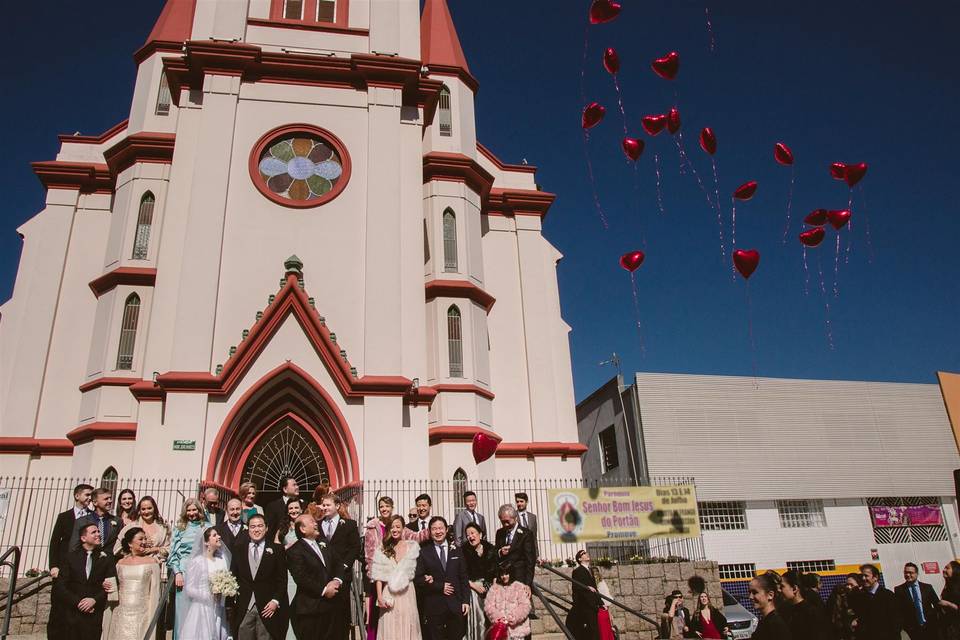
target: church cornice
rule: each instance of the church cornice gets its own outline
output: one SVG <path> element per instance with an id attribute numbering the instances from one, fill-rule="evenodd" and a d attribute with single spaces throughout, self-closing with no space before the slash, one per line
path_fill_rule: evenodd
<path id="1" fill-rule="evenodd" d="M 436 76 L 441 76 L 456 77 L 462 82 L 475 94 L 479 91 L 479 81 L 468 71 L 460 67 L 456 66 L 432 63 L 427 66 L 428 74 Z"/>
<path id="2" fill-rule="evenodd" d="M 75 447 L 95 440 L 135 440 L 137 432 L 137 422 L 94 422 L 77 427 L 66 434 L 67 438 Z"/>
<path id="3" fill-rule="evenodd" d="M 508 189 L 492 188 L 484 204 L 483 213 L 491 215 L 503 215 L 508 216 L 527 215 L 545 218 L 548 210 L 556 198 L 555 194 L 536 190 L 516 189 Z"/>
<path id="4" fill-rule="evenodd" d="M 335 24 L 325 23 L 309 23 L 301 21 L 278 19 L 248 18 L 247 24 L 253 26 L 287 29 L 303 30 L 317 32 L 333 33 L 369 37 L 369 29 L 339 26 Z"/>
<path id="5" fill-rule="evenodd" d="M 102 275 L 89 283 L 89 287 L 98 298 L 119 285 L 144 286 L 155 286 L 157 270 L 153 268 L 129 267 L 118 267 Z"/>
<path id="6" fill-rule="evenodd" d="M 0 454 L 17 454 L 35 456 L 72 456 L 74 445 L 70 440 L 66 439 L 38 438 L 28 437 L 0 437 Z"/>
<path id="7" fill-rule="evenodd" d="M 497 300 L 493 296 L 476 285 L 472 282 L 465 280 L 436 279 L 425 282 L 425 297 L 427 302 L 440 297 L 468 299 L 480 305 L 488 314 Z"/>
<path id="8" fill-rule="evenodd" d="M 48 189 L 73 189 L 78 190 L 82 193 L 112 193 L 115 185 L 115 180 L 106 164 L 52 160 L 31 163 L 32 169 L 44 186 Z"/>
<path id="9" fill-rule="evenodd" d="M 125 119 L 112 127 L 103 133 L 98 135 L 62 134 L 57 135 L 60 142 L 66 144 L 79 144 L 98 145 L 104 143 L 126 129 L 129 123 L 129 119 Z"/>
<path id="10" fill-rule="evenodd" d="M 498 170 L 507 172 L 536 173 L 537 169 L 536 165 L 513 164 L 505 163 L 500 159 L 487 147 L 478 141 L 476 145 L 478 151 L 495 165 Z"/>
<path id="11" fill-rule="evenodd" d="M 172 163 L 176 136 L 172 133 L 148 132 L 140 132 L 126 137 L 105 151 L 104 156 L 107 165 L 112 173 L 116 175 L 136 163 L 151 163 L 168 164 Z"/>
<path id="12" fill-rule="evenodd" d="M 423 155 L 423 183 L 434 180 L 462 182 L 486 199 L 491 190 L 495 178 L 475 160 L 463 154 L 437 151 L 433 151 Z"/>

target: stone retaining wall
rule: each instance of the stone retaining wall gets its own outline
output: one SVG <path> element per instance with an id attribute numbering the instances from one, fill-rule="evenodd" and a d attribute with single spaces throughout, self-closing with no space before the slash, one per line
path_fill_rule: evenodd
<path id="1" fill-rule="evenodd" d="M 40 592 L 14 605 L 12 612 L 9 633 L 13 635 L 45 634 L 47 620 L 49 616 L 51 591 L 49 584 L 51 580 L 47 577 L 40 584 L 45 586 Z M 2 594 L 2 601 L 0 601 L 0 625 L 5 614 L 6 595 L 8 587 L 8 579 L 0 579 L 0 594 Z"/>

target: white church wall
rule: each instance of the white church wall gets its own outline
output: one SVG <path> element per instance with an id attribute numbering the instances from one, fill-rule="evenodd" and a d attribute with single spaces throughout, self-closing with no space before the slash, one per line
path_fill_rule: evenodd
<path id="1" fill-rule="evenodd" d="M 163 58 L 177 55 L 171 54 L 154 53 L 138 65 L 127 130 L 127 134 L 143 132 L 155 132 L 172 133 L 176 131 L 178 116 L 178 107 L 172 101 L 167 115 L 157 115 L 156 110 L 163 70 Z"/>
<path id="2" fill-rule="evenodd" d="M 403 58 L 420 59 L 419 25 L 420 19 L 418 2 L 388 2 L 376 1 L 371 3 L 369 9 L 370 51 L 386 54 L 396 54 Z M 351 4 L 351 27 L 353 22 Z"/>

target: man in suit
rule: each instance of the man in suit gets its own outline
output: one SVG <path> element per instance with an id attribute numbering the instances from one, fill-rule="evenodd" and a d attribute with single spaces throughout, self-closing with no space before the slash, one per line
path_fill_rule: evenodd
<path id="1" fill-rule="evenodd" d="M 98 528 L 103 549 L 113 550 L 120 531 L 123 527 L 122 521 L 111 513 L 113 505 L 113 495 L 110 490 L 102 487 L 95 489 L 92 493 L 91 503 L 93 508 L 87 516 L 76 521 L 74 525 L 70 550 L 74 551 L 79 549 L 81 545 L 80 538 L 80 529 L 87 524 L 95 524 Z"/>
<path id="2" fill-rule="evenodd" d="M 202 501 L 207 514 L 207 519 L 210 525 L 215 527 L 223 523 L 225 517 L 224 510 L 219 507 L 219 491 L 214 487 L 207 487 L 203 492 L 202 497 Z"/>
<path id="3" fill-rule="evenodd" d="M 903 568 L 904 583 L 895 587 L 894 592 L 900 607 L 900 615 L 903 625 L 903 629 L 912 640 L 932 640 L 938 608 L 939 598 L 931 585 L 918 581 L 919 571 L 917 565 L 909 561 Z"/>
<path id="4" fill-rule="evenodd" d="M 517 511 L 512 505 L 504 504 L 498 509 L 498 518 L 503 526 L 497 531 L 495 542 L 500 561 L 509 561 L 514 568 L 515 578 L 528 586 L 532 585 L 537 559 L 534 532 L 520 525 Z"/>
<path id="5" fill-rule="evenodd" d="M 338 563 L 342 563 L 344 583 L 337 596 L 344 601 L 341 605 L 346 612 L 350 612 L 350 593 L 353 576 L 354 562 L 364 557 L 359 530 L 356 521 L 339 517 L 339 510 L 341 500 L 336 494 L 328 493 L 320 498 L 319 506 L 323 517 L 320 523 L 320 541 L 325 543 Z M 341 624 L 336 636 L 340 640 L 346 640 L 349 634 L 350 619 L 348 614 L 341 620 Z"/>
<path id="6" fill-rule="evenodd" d="M 283 547 L 266 541 L 267 526 L 264 516 L 256 514 L 249 519 L 247 536 L 234 547 L 231 571 L 237 578 L 239 589 L 232 617 L 232 629 L 237 640 L 281 640 L 286 636 L 288 610 L 287 595 L 287 570 Z M 231 509 L 228 504 L 228 518 Z"/>
<path id="7" fill-rule="evenodd" d="M 343 583 L 343 566 L 331 553 L 327 544 L 319 540 L 320 526 L 310 514 L 303 514 L 295 522 L 297 540 L 286 552 L 289 571 L 297 585 L 297 590 L 290 608 L 293 630 L 297 640 L 338 640 L 342 617 L 350 613 L 343 611 L 344 599 L 336 597 Z"/>
<path id="8" fill-rule="evenodd" d="M 49 564 L 51 577 L 56 581 L 60 572 L 60 568 L 65 560 L 71 546 L 71 537 L 76 521 L 85 517 L 89 514 L 88 508 L 94 488 L 88 484 L 77 484 L 73 491 L 74 505 L 58 515 L 51 536 L 49 546 Z M 65 614 L 56 599 L 52 599 L 47 628 L 47 637 L 51 640 L 58 640 L 63 639 Z"/>
<path id="9" fill-rule="evenodd" d="M 232 552 L 235 546 L 246 543 L 248 539 L 247 526 L 243 524 L 241 520 L 242 510 L 242 503 L 239 499 L 233 498 L 227 503 L 226 518 L 223 522 L 216 526 L 216 529 L 220 535 L 224 546 Z"/>
<path id="10" fill-rule="evenodd" d="M 855 593 L 856 597 L 852 599 L 852 607 L 858 617 L 857 640 L 901 640 L 901 620 L 899 603 L 894 593 L 880 585 L 880 571 L 874 564 L 864 564 L 859 567 L 864 587 Z"/>
<path id="11" fill-rule="evenodd" d="M 538 527 L 537 520 L 537 516 L 528 510 L 529 500 L 528 495 L 524 492 L 519 492 L 515 494 L 515 502 L 520 526 L 532 531 L 534 540 L 536 542 Z"/>
<path id="12" fill-rule="evenodd" d="M 268 540 L 273 540 L 278 529 L 287 520 L 287 503 L 292 500 L 299 501 L 301 504 L 302 511 L 306 512 L 306 504 L 299 496 L 299 487 L 296 479 L 292 477 L 284 477 L 281 483 L 282 496 L 266 505 L 264 512 L 268 526 Z"/>
<path id="13" fill-rule="evenodd" d="M 69 640 L 98 640 L 102 633 L 102 617 L 107 604 L 107 580 L 116 576 L 115 566 L 112 555 L 102 551 L 100 532 L 96 524 L 89 522 L 80 526 L 78 537 L 78 549 L 69 552 L 63 560 L 58 577 L 53 586 L 53 596 L 66 613 L 63 637 Z"/>
<path id="14" fill-rule="evenodd" d="M 471 523 L 476 524 L 480 529 L 485 538 L 487 534 L 486 524 L 484 516 L 476 510 L 478 501 L 475 492 L 471 491 L 466 491 L 463 495 L 464 504 L 466 508 L 458 514 L 455 520 L 454 525 L 455 538 L 457 545 L 462 547 L 464 543 L 464 530 L 467 525 Z"/>
<path id="15" fill-rule="evenodd" d="M 464 561 L 458 549 L 447 541 L 448 524 L 442 516 L 434 516 L 429 523 L 430 539 L 422 544 L 418 559 L 414 582 L 418 591 L 422 593 L 422 611 L 430 640 L 462 640 L 466 629 L 465 617 L 469 610 L 469 590 Z"/>
<path id="16" fill-rule="evenodd" d="M 424 493 L 417 497 L 415 502 L 417 514 L 417 519 L 409 522 L 405 528 L 415 531 L 421 531 L 428 528 L 431 519 L 432 503 L 431 497 L 428 494 Z"/>

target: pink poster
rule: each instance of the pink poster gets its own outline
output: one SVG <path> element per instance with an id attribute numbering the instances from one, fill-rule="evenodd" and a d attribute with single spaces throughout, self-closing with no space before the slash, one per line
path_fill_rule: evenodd
<path id="1" fill-rule="evenodd" d="M 935 504 L 930 505 L 910 506 L 906 508 L 910 526 L 942 525 L 941 512 L 939 506 Z"/>
<path id="2" fill-rule="evenodd" d="M 875 527 L 899 527 L 908 526 L 906 507 L 871 506 L 870 508 L 873 521 Z"/>

